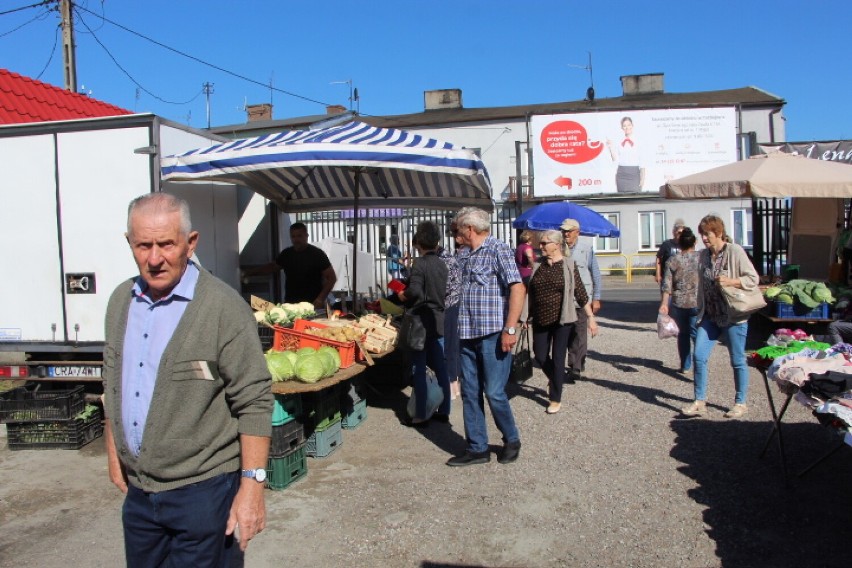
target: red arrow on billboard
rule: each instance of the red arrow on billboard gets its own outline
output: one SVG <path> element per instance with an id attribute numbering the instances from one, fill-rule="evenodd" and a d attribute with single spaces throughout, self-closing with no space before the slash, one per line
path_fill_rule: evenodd
<path id="1" fill-rule="evenodd" d="M 572 179 L 564 176 L 559 176 L 553 181 L 557 186 L 562 187 L 566 189 L 572 189 Z"/>

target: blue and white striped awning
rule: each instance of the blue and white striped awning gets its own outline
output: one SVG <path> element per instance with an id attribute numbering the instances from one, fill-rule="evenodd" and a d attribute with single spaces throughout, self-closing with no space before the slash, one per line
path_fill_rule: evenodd
<path id="1" fill-rule="evenodd" d="M 214 181 L 243 185 L 272 200 L 286 212 L 351 209 L 357 193 L 358 208 L 420 207 L 445 209 L 472 205 L 491 211 L 493 207 L 489 177 L 483 164 L 473 151 L 402 130 L 377 128 L 358 121 L 324 129 L 275 133 L 248 139 L 231 141 L 164 158 L 161 165 L 163 181 Z"/>

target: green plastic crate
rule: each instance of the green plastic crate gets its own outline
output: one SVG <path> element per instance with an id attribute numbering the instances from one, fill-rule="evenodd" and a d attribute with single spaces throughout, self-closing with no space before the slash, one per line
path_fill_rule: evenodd
<path id="1" fill-rule="evenodd" d="M 303 406 L 300 394 L 292 395 L 275 395 L 272 417 L 272 422 L 273 426 L 280 426 L 301 417 L 303 413 Z"/>
<path id="2" fill-rule="evenodd" d="M 301 446 L 295 450 L 283 456 L 269 459 L 267 471 L 267 487 L 273 490 L 283 490 L 307 475 L 307 464 L 305 447 Z"/>
<path id="3" fill-rule="evenodd" d="M 344 409 L 342 421 L 342 427 L 345 429 L 352 429 L 356 428 L 366 420 L 367 416 L 367 405 L 366 400 L 361 400 L 348 409 Z"/>
<path id="4" fill-rule="evenodd" d="M 310 417 L 311 431 L 316 432 L 323 431 L 329 428 L 333 423 L 338 422 L 342 419 L 340 404 L 339 391 L 334 388 L 329 388 L 327 393 L 325 392 L 316 393 L 306 397 L 304 402 L 305 406 L 305 414 Z"/>
<path id="5" fill-rule="evenodd" d="M 307 455 L 315 458 L 321 458 L 326 457 L 342 445 L 343 441 L 341 420 L 338 420 L 330 425 L 327 429 L 320 431 L 315 431 L 308 439 L 305 445 L 305 450 Z"/>

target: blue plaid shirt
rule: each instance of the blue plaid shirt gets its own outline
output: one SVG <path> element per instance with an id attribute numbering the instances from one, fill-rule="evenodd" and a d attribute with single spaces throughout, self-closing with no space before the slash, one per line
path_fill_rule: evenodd
<path id="1" fill-rule="evenodd" d="M 461 339 L 472 339 L 496 333 L 503 329 L 508 309 L 509 290 L 511 285 L 522 281 L 515 262 L 512 248 L 490 234 L 480 247 L 475 250 L 466 249 L 459 253 L 457 259 L 461 274 L 461 294 L 459 316 L 459 330 Z"/>

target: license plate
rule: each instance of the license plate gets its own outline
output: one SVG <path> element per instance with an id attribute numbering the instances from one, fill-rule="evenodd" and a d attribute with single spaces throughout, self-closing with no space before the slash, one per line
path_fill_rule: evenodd
<path id="1" fill-rule="evenodd" d="M 93 366 L 50 366 L 48 369 L 48 376 L 56 378 L 97 378 L 101 377 L 101 367 Z"/>

